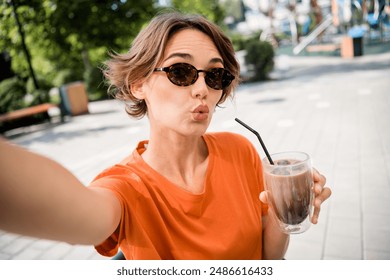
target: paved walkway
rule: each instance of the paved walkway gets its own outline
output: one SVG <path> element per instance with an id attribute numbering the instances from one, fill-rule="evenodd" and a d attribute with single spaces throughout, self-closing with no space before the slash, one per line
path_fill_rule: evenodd
<path id="1" fill-rule="evenodd" d="M 390 53 L 375 55 L 368 55 L 349 60 L 336 57 L 295 57 L 281 56 L 277 58 L 277 70 L 273 73 L 274 81 L 239 86 L 234 102 L 227 102 L 225 108 L 218 109 L 209 131 L 227 130 L 240 133 L 247 136 L 257 146 L 263 158 L 264 154 L 255 137 L 233 120 L 238 117 L 259 131 L 270 152 L 289 150 L 302 150 L 312 155 L 315 167 L 325 174 L 333 191 L 332 199 L 324 204 L 319 223 L 302 235 L 293 235 L 286 259 L 390 259 L 390 109 Z M 90 103 L 91 114 L 72 118 L 64 124 L 43 128 L 27 134 L 11 137 L 13 142 L 57 160 L 71 170 L 86 184 L 102 169 L 116 162 L 132 151 L 138 141 L 148 137 L 148 124 L 146 119 L 138 121 L 127 118 L 122 105 L 114 101 Z M 0 232 L 0 259 L 106 259 L 87 246 L 72 246 L 64 243 L 42 240 Z"/>

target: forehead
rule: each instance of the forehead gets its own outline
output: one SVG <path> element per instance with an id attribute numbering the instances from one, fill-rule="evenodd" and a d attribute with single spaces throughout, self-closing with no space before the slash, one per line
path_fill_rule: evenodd
<path id="1" fill-rule="evenodd" d="M 218 50 L 213 41 L 209 36 L 202 32 L 198 30 L 194 29 L 185 29 L 176 33 L 169 39 L 164 52 L 164 56 L 163 60 L 169 59 L 169 57 L 176 53 L 185 53 L 189 54 L 194 57 L 215 58 L 222 58 Z"/>

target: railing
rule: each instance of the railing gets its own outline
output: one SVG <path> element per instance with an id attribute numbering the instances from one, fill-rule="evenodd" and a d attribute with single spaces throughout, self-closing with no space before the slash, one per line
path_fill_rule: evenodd
<path id="1" fill-rule="evenodd" d="M 293 52 L 296 56 L 298 54 L 304 49 L 316 38 L 327 28 L 331 25 L 333 20 L 333 17 L 330 13 L 313 31 L 301 41 L 298 45 L 294 47 Z"/>

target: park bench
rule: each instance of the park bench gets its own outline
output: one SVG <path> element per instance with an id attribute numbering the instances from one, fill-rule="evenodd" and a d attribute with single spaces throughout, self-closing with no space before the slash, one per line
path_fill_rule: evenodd
<path id="1" fill-rule="evenodd" d="M 66 115 L 71 116 L 75 116 L 89 113 L 88 106 L 88 98 L 85 84 L 82 82 L 74 82 L 61 86 L 59 90 L 60 94 L 61 103 L 57 105 L 50 103 L 46 103 L 12 111 L 0 115 L 0 132 L 2 132 L 13 127 L 12 122 L 22 122 L 21 126 L 25 126 L 31 124 L 27 119 L 44 113 L 47 119 L 51 121 L 51 114 L 49 114 L 49 110 L 56 107 L 60 112 L 61 122 L 64 122 L 64 118 Z"/>
<path id="2" fill-rule="evenodd" d="M 5 113 L 5 114 L 0 115 L 0 123 L 3 123 L 12 121 L 28 117 L 31 117 L 39 114 L 46 113 L 48 114 L 49 109 L 53 108 L 57 108 L 57 105 L 49 103 L 43 103 L 45 104 L 41 104 L 21 109 Z"/>

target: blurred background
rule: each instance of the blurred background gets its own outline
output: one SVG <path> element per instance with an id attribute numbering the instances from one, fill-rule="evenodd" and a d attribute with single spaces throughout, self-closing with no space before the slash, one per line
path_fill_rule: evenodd
<path id="1" fill-rule="evenodd" d="M 389 11 L 389 0 L 142 0 L 92 0 L 88 1 L 30 0 L 2 0 L 0 7 L 0 114 L 0 132 L 4 133 L 15 128 L 48 120 L 53 115 L 61 115 L 62 119 L 66 116 L 85 113 L 87 109 L 76 110 L 81 101 L 74 101 L 67 87 L 71 83 L 80 82 L 85 95 L 84 103 L 110 98 L 101 73 L 101 64 L 107 59 L 110 52 L 125 52 L 138 32 L 159 10 L 172 8 L 191 13 L 199 13 L 221 26 L 233 41 L 242 70 L 242 78 L 244 82 L 267 80 L 275 65 L 274 57 L 282 54 L 298 56 L 319 55 L 342 56 L 356 56 L 388 50 L 390 36 Z M 22 116 L 9 116 L 5 118 L 4 114 L 30 106 L 48 103 L 58 106 L 37 107 L 31 112 L 23 112 Z"/>
<path id="2" fill-rule="evenodd" d="M 285 259 L 390 259 L 390 131 L 388 127 L 390 116 L 389 78 L 390 74 L 390 51 L 389 0 L 159 0 L 68 0 L 1 0 L 0 6 L 0 133 L 14 143 L 58 161 L 76 175 L 84 184 L 88 184 L 101 170 L 119 161 L 133 150 L 138 141 L 148 138 L 148 121 L 127 118 L 123 105 L 109 96 L 101 71 L 102 64 L 112 52 L 122 53 L 128 50 L 135 36 L 158 11 L 172 8 L 185 12 L 201 14 L 219 25 L 232 40 L 241 68 L 242 83 L 235 93 L 235 99 L 217 110 L 209 131 L 230 131 L 242 134 L 255 143 L 260 155 L 264 153 L 254 137 L 234 121 L 235 115 L 260 132 L 270 151 L 303 150 L 311 155 L 316 168 L 326 175 L 333 192 L 332 197 L 322 208 L 319 224 L 314 226 L 305 234 L 293 236 Z M 74 246 L 60 242 L 32 238 L 0 231 L 0 259 L 108 259 L 98 255 L 91 246 Z"/>

